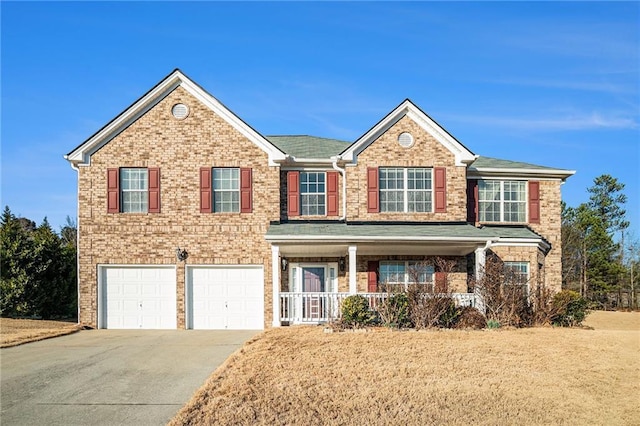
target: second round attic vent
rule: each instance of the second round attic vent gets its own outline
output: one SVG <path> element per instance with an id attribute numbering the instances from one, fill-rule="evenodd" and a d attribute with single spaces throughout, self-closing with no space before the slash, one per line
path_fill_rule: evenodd
<path id="1" fill-rule="evenodd" d="M 189 113 L 189 109 L 188 108 L 185 104 L 179 103 L 172 107 L 172 115 L 177 119 L 183 119 L 187 117 Z"/>
<path id="2" fill-rule="evenodd" d="M 414 142 L 413 136 L 410 133 L 406 132 L 402 132 L 398 137 L 398 141 L 399 145 L 405 148 L 408 148 L 412 146 Z"/>

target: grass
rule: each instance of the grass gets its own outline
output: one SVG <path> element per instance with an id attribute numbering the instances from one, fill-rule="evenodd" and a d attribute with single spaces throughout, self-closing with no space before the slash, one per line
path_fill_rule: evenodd
<path id="1" fill-rule="evenodd" d="M 585 323 L 594 329 L 541 328 L 470 331 L 451 330 L 426 332 L 377 330 L 364 333 L 324 333 L 322 327 L 291 327 L 268 330 L 250 341 L 223 364 L 172 421 L 170 425 L 224 424 L 333 425 L 390 424 L 413 425 L 446 424 L 619 424 L 640 424 L 640 313 L 593 312 Z"/>
<path id="2" fill-rule="evenodd" d="M 76 322 L 60 321 L 50 321 L 26 319 L 22 319 L 0 318 L 0 348 L 15 346 L 21 344 L 69 334 L 79 330 L 80 326 Z"/>

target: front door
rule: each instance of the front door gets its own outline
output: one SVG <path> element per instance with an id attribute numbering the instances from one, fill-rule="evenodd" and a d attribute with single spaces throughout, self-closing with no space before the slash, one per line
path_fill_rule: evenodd
<path id="1" fill-rule="evenodd" d="M 310 321 L 319 320 L 324 317 L 324 304 L 323 295 L 318 293 L 325 293 L 325 268 L 321 267 L 304 267 L 302 270 L 303 281 L 302 289 L 303 293 L 312 293 L 303 295 L 303 321 Z"/>

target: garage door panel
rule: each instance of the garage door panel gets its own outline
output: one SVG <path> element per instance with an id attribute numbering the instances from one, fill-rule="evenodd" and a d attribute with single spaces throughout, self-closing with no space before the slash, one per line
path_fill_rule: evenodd
<path id="1" fill-rule="evenodd" d="M 176 306 L 176 280 L 175 267 L 135 267 L 110 267 L 104 266 L 102 276 L 103 305 L 101 309 L 103 321 L 102 327 L 107 328 L 134 329 L 177 329 Z"/>
<path id="2" fill-rule="evenodd" d="M 259 267 L 229 266 L 217 266 L 215 267 L 194 267 L 188 269 L 187 282 L 190 309 L 189 316 L 189 327 L 197 329 L 264 329 L 264 291 L 263 270 Z"/>

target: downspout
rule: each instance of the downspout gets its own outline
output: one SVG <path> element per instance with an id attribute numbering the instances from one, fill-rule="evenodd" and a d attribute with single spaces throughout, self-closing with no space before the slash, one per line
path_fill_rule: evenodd
<path id="1" fill-rule="evenodd" d="M 487 240 L 484 247 L 476 249 L 476 266 L 475 264 L 476 271 L 476 275 L 475 279 L 480 280 L 484 274 L 484 269 L 486 265 L 486 253 L 490 248 L 492 244 L 492 240 Z M 475 303 L 475 307 L 482 312 L 485 312 L 485 308 L 484 303 L 481 292 L 480 292 L 476 283 L 474 291 Z M 479 256 L 481 252 L 482 259 L 480 261 Z"/>
<path id="2" fill-rule="evenodd" d="M 80 228 L 79 193 L 80 189 L 79 187 L 80 183 L 79 168 L 74 162 L 70 162 L 71 168 L 76 171 L 77 175 L 76 217 L 76 270 L 77 292 L 77 323 L 80 324 L 80 265 L 79 261 L 80 251 Z M 65 154 L 64 159 L 69 160 Z"/>
<path id="3" fill-rule="evenodd" d="M 335 157 L 331 157 L 333 169 L 339 172 L 342 176 L 342 207 L 343 215 L 337 220 L 343 221 L 346 219 L 347 211 L 347 200 L 346 173 L 346 169 L 338 167 L 337 162 L 342 157 L 338 156 L 333 156 Z"/>

